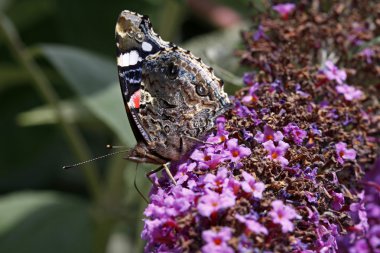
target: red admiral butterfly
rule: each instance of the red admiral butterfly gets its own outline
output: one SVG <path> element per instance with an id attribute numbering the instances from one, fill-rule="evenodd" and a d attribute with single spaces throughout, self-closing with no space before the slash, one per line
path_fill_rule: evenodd
<path id="1" fill-rule="evenodd" d="M 123 98 L 126 110 L 137 144 L 129 153 L 126 158 L 133 161 L 163 165 L 173 180 L 169 170 L 165 164 L 171 161 L 176 161 L 188 153 L 205 133 L 213 127 L 215 118 L 226 111 L 230 104 L 227 94 L 223 90 L 223 82 L 214 75 L 212 69 L 204 64 L 201 59 L 194 56 L 189 52 L 173 44 L 162 40 L 153 30 L 149 18 L 126 10 L 121 13 L 116 24 L 116 39 L 118 74 Z"/>

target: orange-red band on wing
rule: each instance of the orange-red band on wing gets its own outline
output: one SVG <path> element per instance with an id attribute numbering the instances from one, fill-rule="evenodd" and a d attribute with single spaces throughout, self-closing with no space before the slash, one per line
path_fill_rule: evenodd
<path id="1" fill-rule="evenodd" d="M 136 109 L 139 109 L 140 105 L 141 94 L 140 90 L 137 90 L 131 97 L 130 101 L 129 102 L 129 106 Z"/>

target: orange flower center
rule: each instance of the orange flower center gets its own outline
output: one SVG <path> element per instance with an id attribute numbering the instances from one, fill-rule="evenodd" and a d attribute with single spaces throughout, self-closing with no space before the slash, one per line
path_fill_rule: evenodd
<path id="1" fill-rule="evenodd" d="M 236 150 L 232 151 L 233 158 L 234 157 L 235 157 L 239 156 L 239 152 Z"/>
<path id="2" fill-rule="evenodd" d="M 222 242 L 221 238 L 214 238 L 214 240 L 213 240 L 216 245 L 220 245 Z"/>
<path id="3" fill-rule="evenodd" d="M 279 156 L 277 152 L 273 152 L 271 155 L 272 158 L 275 159 Z"/>
<path id="4" fill-rule="evenodd" d="M 340 157 L 343 157 L 345 153 L 343 152 L 345 151 L 340 151 L 339 154 Z"/>
<path id="5" fill-rule="evenodd" d="M 207 155 L 208 156 L 205 156 L 204 160 L 207 161 L 211 160 L 211 156 Z"/>
<path id="6" fill-rule="evenodd" d="M 269 135 L 265 138 L 268 140 L 274 140 L 274 137 L 271 135 Z"/>

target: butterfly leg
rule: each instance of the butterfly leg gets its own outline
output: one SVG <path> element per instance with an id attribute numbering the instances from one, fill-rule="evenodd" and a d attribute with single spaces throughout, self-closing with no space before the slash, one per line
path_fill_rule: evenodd
<path id="1" fill-rule="evenodd" d="M 162 165 L 164 168 L 170 179 L 173 181 L 174 185 L 177 185 L 176 181 L 171 173 L 171 172 L 168 166 L 169 163 L 166 163 Z"/>
<path id="2" fill-rule="evenodd" d="M 214 142 L 216 143 L 208 142 L 204 141 L 191 136 L 184 136 L 184 137 L 199 143 L 213 145 L 219 144 L 221 142 Z"/>
<path id="3" fill-rule="evenodd" d="M 175 185 L 177 184 L 176 181 L 173 176 L 168 166 L 169 163 L 164 163 L 166 164 L 163 164 L 158 168 L 151 171 L 146 174 L 147 178 L 153 183 L 151 184 L 155 184 L 155 183 L 151 178 L 150 176 L 153 174 L 154 174 L 164 169 L 165 169 L 165 170 L 169 177 L 172 181 L 174 184 Z"/>

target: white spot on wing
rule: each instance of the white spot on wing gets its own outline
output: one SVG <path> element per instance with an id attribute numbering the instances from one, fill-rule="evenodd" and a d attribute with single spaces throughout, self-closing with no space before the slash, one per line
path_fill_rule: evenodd
<path id="1" fill-rule="evenodd" d="M 129 65 L 136 65 L 139 59 L 139 55 L 137 51 L 135 50 L 133 50 L 130 52 Z"/>
<path id="2" fill-rule="evenodd" d="M 124 53 L 126 54 L 121 54 L 117 59 L 117 64 L 121 67 L 126 67 L 130 65 L 130 53 Z"/>
<path id="3" fill-rule="evenodd" d="M 142 47 L 143 51 L 150 52 L 152 49 L 152 45 L 149 43 L 144 41 L 142 44 Z"/>

